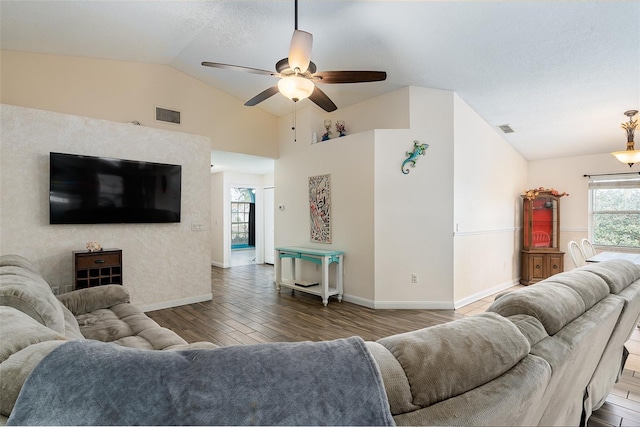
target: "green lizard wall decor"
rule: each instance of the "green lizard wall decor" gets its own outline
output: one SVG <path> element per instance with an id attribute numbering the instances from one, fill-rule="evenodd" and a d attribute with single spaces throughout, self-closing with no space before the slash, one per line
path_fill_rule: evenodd
<path id="1" fill-rule="evenodd" d="M 418 140 L 414 140 L 414 147 L 412 152 L 406 152 L 407 158 L 403 162 L 401 168 L 403 174 L 407 174 L 410 172 L 409 168 L 405 169 L 405 165 L 410 162 L 412 167 L 414 168 L 419 155 L 424 155 L 426 150 L 430 145 L 426 143 L 420 144 Z"/>

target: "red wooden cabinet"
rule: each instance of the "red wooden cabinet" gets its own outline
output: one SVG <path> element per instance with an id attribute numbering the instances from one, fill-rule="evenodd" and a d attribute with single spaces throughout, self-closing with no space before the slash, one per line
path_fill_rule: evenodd
<path id="1" fill-rule="evenodd" d="M 563 271 L 564 267 L 564 252 L 560 251 L 560 198 L 546 191 L 539 191 L 535 197 L 523 196 L 523 237 L 521 255 L 521 284 L 530 285 Z"/>

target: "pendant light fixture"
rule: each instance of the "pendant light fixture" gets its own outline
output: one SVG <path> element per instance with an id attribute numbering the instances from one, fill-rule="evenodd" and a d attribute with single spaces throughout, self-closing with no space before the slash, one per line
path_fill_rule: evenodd
<path id="1" fill-rule="evenodd" d="M 625 151 L 619 151 L 611 153 L 614 156 L 621 162 L 628 164 L 631 168 L 636 163 L 640 163 L 640 150 L 636 150 L 634 147 L 634 134 L 635 130 L 638 125 L 638 119 L 633 120 L 633 117 L 639 112 L 636 110 L 631 110 L 624 112 L 625 116 L 629 117 L 629 121 L 621 124 L 622 128 L 627 132 L 627 146 Z"/>

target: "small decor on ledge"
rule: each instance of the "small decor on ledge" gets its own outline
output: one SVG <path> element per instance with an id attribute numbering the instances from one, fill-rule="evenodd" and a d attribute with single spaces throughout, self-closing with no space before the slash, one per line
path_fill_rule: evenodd
<path id="1" fill-rule="evenodd" d="M 92 241 L 90 241 L 86 243 L 86 249 L 90 252 L 98 252 L 103 250 L 103 248 L 98 242 Z"/>
<path id="2" fill-rule="evenodd" d="M 542 187 L 538 187 L 540 188 L 527 190 L 523 192 L 522 197 L 528 200 L 533 200 L 538 197 L 540 193 L 548 193 L 553 196 L 560 197 L 565 196 L 569 196 L 569 194 L 565 192 L 560 193 L 560 192 L 552 188 L 550 189 L 546 189 Z"/>
<path id="3" fill-rule="evenodd" d="M 425 155 L 425 151 L 430 145 L 426 143 L 420 144 L 418 140 L 414 140 L 414 147 L 412 152 L 406 152 L 407 158 L 403 162 L 401 168 L 403 174 L 407 174 L 410 172 L 409 168 L 405 169 L 405 164 L 410 163 L 412 168 L 414 167 L 419 155 Z"/>
<path id="4" fill-rule="evenodd" d="M 331 133 L 330 129 L 331 125 L 331 120 L 329 119 L 325 119 L 324 122 L 324 126 L 326 130 L 326 131 L 322 136 L 322 141 L 326 141 L 330 139 L 330 135 Z"/>
<path id="5" fill-rule="evenodd" d="M 337 132 L 339 133 L 339 137 L 342 137 L 346 135 L 345 122 L 341 120 L 337 120 L 335 125 L 336 127 Z"/>

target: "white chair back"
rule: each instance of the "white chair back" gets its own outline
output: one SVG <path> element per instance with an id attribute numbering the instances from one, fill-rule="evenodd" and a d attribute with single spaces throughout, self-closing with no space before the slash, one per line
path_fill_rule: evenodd
<path id="1" fill-rule="evenodd" d="M 583 251 L 584 254 L 586 258 L 590 258 L 596 255 L 597 253 L 593 245 L 588 239 L 585 238 L 581 240 L 581 244 Z"/>
<path id="2" fill-rule="evenodd" d="M 573 262 L 576 268 L 582 266 L 586 264 L 586 258 L 584 253 L 582 249 L 579 244 L 575 241 L 570 241 L 568 244 L 568 251 Z"/>

